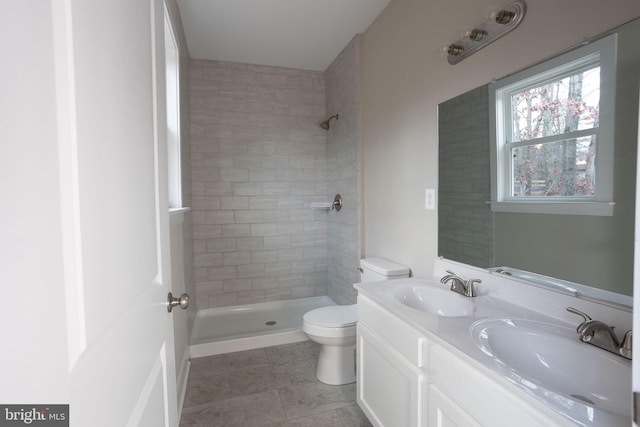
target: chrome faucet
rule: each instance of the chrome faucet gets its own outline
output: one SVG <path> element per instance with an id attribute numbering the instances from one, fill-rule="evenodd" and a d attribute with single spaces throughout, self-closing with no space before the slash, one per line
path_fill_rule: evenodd
<path id="1" fill-rule="evenodd" d="M 585 321 L 578 325 L 576 330 L 581 341 L 603 349 L 628 359 L 632 359 L 632 331 L 627 331 L 621 343 L 612 329 L 614 328 L 600 321 L 592 320 L 588 315 L 581 311 L 571 307 L 567 307 L 566 310 L 582 317 Z"/>
<path id="2" fill-rule="evenodd" d="M 450 281 L 451 283 L 451 291 L 455 292 L 468 297 L 476 297 L 475 283 L 481 283 L 481 280 L 475 279 L 465 280 L 458 276 L 453 272 L 447 269 L 447 275 L 443 276 L 440 280 L 441 283 L 445 284 Z"/>

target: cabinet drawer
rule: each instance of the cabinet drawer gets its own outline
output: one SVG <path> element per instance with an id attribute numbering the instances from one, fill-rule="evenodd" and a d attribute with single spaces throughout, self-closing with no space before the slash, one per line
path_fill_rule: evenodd
<path id="1" fill-rule="evenodd" d="M 399 352 L 418 368 L 425 366 L 427 362 L 426 357 L 427 342 L 425 337 L 382 307 L 372 301 L 365 296 L 359 295 L 357 304 L 358 312 L 358 321 L 363 323 Z"/>

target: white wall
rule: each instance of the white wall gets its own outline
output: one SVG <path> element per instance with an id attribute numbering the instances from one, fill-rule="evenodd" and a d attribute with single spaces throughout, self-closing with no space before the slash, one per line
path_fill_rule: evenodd
<path id="1" fill-rule="evenodd" d="M 521 25 L 513 32 L 455 66 L 451 66 L 438 51 L 440 47 L 456 40 L 462 31 L 480 22 L 491 4 L 506 6 L 508 1 L 494 3 L 489 0 L 434 0 L 393 0 L 364 34 L 362 56 L 362 137 L 364 149 L 365 256 L 382 256 L 411 267 L 416 276 L 430 276 L 432 272 L 432 259 L 437 256 L 437 210 L 424 211 L 424 188 L 437 188 L 437 107 L 439 103 L 494 79 L 518 70 L 640 15 L 640 3 L 636 0 L 615 0 L 604 2 L 597 0 L 531 0 L 527 2 L 528 10 Z"/>

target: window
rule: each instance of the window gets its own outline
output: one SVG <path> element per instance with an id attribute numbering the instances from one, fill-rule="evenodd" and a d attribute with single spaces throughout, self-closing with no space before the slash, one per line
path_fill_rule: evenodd
<path id="1" fill-rule="evenodd" d="M 492 110 L 492 209 L 496 211 L 588 215 L 612 215 L 614 127 L 615 55 L 616 37 L 612 35 L 491 84 L 490 97 L 496 108 Z"/>
<path id="2" fill-rule="evenodd" d="M 180 118 L 179 99 L 179 57 L 178 46 L 173 31 L 168 11 L 165 10 L 165 22 L 164 29 L 165 41 L 164 45 L 165 49 L 166 102 L 167 122 L 168 175 L 169 199 L 169 208 L 172 209 L 182 208 L 181 173 Z"/>

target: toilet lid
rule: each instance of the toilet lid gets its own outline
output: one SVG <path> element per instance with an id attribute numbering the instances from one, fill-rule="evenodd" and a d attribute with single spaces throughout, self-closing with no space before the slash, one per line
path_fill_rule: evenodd
<path id="1" fill-rule="evenodd" d="M 303 317 L 305 322 L 327 327 L 344 327 L 354 325 L 357 321 L 357 309 L 356 303 L 352 305 L 339 305 L 323 307 L 309 311 Z"/>

